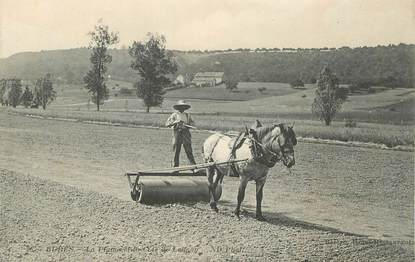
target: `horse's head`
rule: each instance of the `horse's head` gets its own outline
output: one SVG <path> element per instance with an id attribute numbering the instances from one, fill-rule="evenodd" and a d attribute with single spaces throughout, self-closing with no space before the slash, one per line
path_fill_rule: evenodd
<path id="1" fill-rule="evenodd" d="M 281 134 L 277 139 L 278 139 L 278 146 L 279 146 L 282 157 L 283 164 L 289 168 L 295 164 L 294 147 L 297 143 L 296 135 L 293 129 L 293 126 L 289 126 L 285 124 L 279 124 L 278 126 L 280 130 Z"/>
<path id="2" fill-rule="evenodd" d="M 258 136 L 258 140 L 264 145 L 265 149 L 264 155 L 266 162 L 270 163 L 274 163 L 280 160 L 284 163 L 283 164 L 289 168 L 295 164 L 294 147 L 297 143 L 296 135 L 293 129 L 293 125 L 281 124 L 265 127 L 257 120 L 254 129 Z"/>

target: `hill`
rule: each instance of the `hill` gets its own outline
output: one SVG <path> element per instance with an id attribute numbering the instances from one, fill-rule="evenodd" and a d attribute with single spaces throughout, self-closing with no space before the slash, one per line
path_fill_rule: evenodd
<path id="1" fill-rule="evenodd" d="M 387 46 L 355 48 L 343 48 L 332 50 L 300 50 L 288 52 L 234 52 L 213 54 L 202 58 L 182 69 L 183 71 L 194 73 L 197 71 L 224 71 L 226 75 L 234 78 L 240 81 L 277 82 L 282 82 L 289 83 L 298 78 L 308 83 L 314 82 L 317 75 L 323 66 L 328 65 L 337 75 L 341 83 L 354 83 L 360 81 L 366 81 L 376 85 L 393 86 L 404 86 L 408 87 L 413 83 L 414 61 L 414 45 L 402 45 L 396 46 Z"/>
<path id="2" fill-rule="evenodd" d="M 236 51 L 194 52 L 173 51 L 179 65 L 179 73 L 192 75 L 198 71 L 224 71 L 227 77 L 240 81 L 275 82 L 290 82 L 298 78 L 308 83 L 314 82 L 317 74 L 323 66 L 328 64 L 337 74 L 341 83 L 353 83 L 359 81 L 367 81 L 374 84 L 392 87 L 412 87 L 414 67 L 414 45 L 401 44 L 385 46 L 353 48 L 344 47 L 337 49 L 296 49 L 285 51 L 256 51 L 248 50 Z M 52 73 L 55 78 L 70 83 L 81 83 L 83 76 L 89 67 L 89 50 L 85 48 L 78 48 L 74 49 L 19 53 L 0 60 L 0 78 L 15 77 L 25 79 L 35 79 L 46 73 Z M 114 49 L 110 51 L 113 58 L 108 71 L 112 78 L 131 82 L 137 80 L 137 74 L 129 67 L 131 59 L 126 49 Z"/>

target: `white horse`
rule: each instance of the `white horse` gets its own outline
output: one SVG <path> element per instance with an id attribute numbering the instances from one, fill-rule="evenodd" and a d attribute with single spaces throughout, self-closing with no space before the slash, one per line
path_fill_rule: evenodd
<path id="1" fill-rule="evenodd" d="M 239 189 L 237 199 L 237 206 L 234 213 L 239 217 L 241 204 L 245 195 L 245 191 L 248 181 L 253 180 L 256 182 L 256 218 L 259 220 L 265 220 L 262 215 L 261 206 L 263 194 L 263 187 L 265 183 L 269 169 L 273 167 L 276 163 L 280 161 L 289 168 L 295 164 L 294 147 L 297 143 L 296 135 L 293 130 L 293 126 L 289 126 L 285 124 L 281 124 L 263 127 L 257 119 L 256 126 L 250 129 L 249 135 L 241 146 L 232 152 L 232 146 L 233 142 L 231 137 L 221 134 L 215 134 L 206 139 L 203 145 L 203 153 L 205 162 L 225 162 L 231 159 L 239 160 L 248 159 L 246 161 L 235 163 L 231 170 L 239 175 L 240 179 Z M 207 168 L 206 172 L 209 186 L 210 200 L 210 205 L 213 210 L 218 211 L 216 195 L 211 192 L 216 192 L 217 185 L 222 182 L 223 176 L 229 172 L 230 166 L 213 166 Z"/>

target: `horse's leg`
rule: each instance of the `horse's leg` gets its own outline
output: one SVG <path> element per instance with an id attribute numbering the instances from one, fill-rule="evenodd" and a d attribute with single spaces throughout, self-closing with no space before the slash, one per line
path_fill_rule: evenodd
<path id="1" fill-rule="evenodd" d="M 207 167 L 206 169 L 208 184 L 210 200 L 210 205 L 211 209 L 217 212 L 218 212 L 218 209 L 216 204 L 215 195 L 214 193 L 216 189 L 216 187 L 214 184 L 214 179 L 215 171 L 213 167 Z"/>
<path id="2" fill-rule="evenodd" d="M 245 190 L 248 182 L 248 178 L 242 174 L 241 173 L 240 182 L 237 199 L 237 206 L 234 213 L 236 214 L 239 219 L 240 214 L 240 210 L 241 204 L 244 199 L 245 194 Z"/>
<path id="3" fill-rule="evenodd" d="M 216 168 L 218 167 L 214 167 L 215 173 L 216 175 L 215 180 L 213 184 L 213 191 L 212 191 L 214 198 L 215 203 L 217 203 L 218 200 L 216 196 L 216 192 L 218 184 L 219 182 L 220 184 L 223 179 L 224 175 L 221 171 Z"/>
<path id="4" fill-rule="evenodd" d="M 256 219 L 257 219 L 261 221 L 265 221 L 265 219 L 262 215 L 261 205 L 262 205 L 263 192 L 263 188 L 265 183 L 265 179 L 261 180 L 256 180 Z"/>

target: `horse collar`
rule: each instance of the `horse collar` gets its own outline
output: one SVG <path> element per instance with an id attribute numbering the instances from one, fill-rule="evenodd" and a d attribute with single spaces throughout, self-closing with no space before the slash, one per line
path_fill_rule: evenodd
<path id="1" fill-rule="evenodd" d="M 265 165 L 269 168 L 270 168 L 274 167 L 277 162 L 281 160 L 282 157 L 279 157 L 279 154 L 274 152 L 266 147 L 266 146 L 254 139 L 251 140 L 256 144 L 260 146 L 258 147 L 261 148 L 261 154 L 257 159 L 259 162 Z M 265 158 L 264 150 L 265 151 L 267 151 L 273 155 L 269 161 Z M 273 142 L 280 136 L 278 135 L 271 141 Z M 278 144 L 281 149 L 282 147 L 278 139 Z M 253 146 L 256 147 L 256 145 Z"/>

